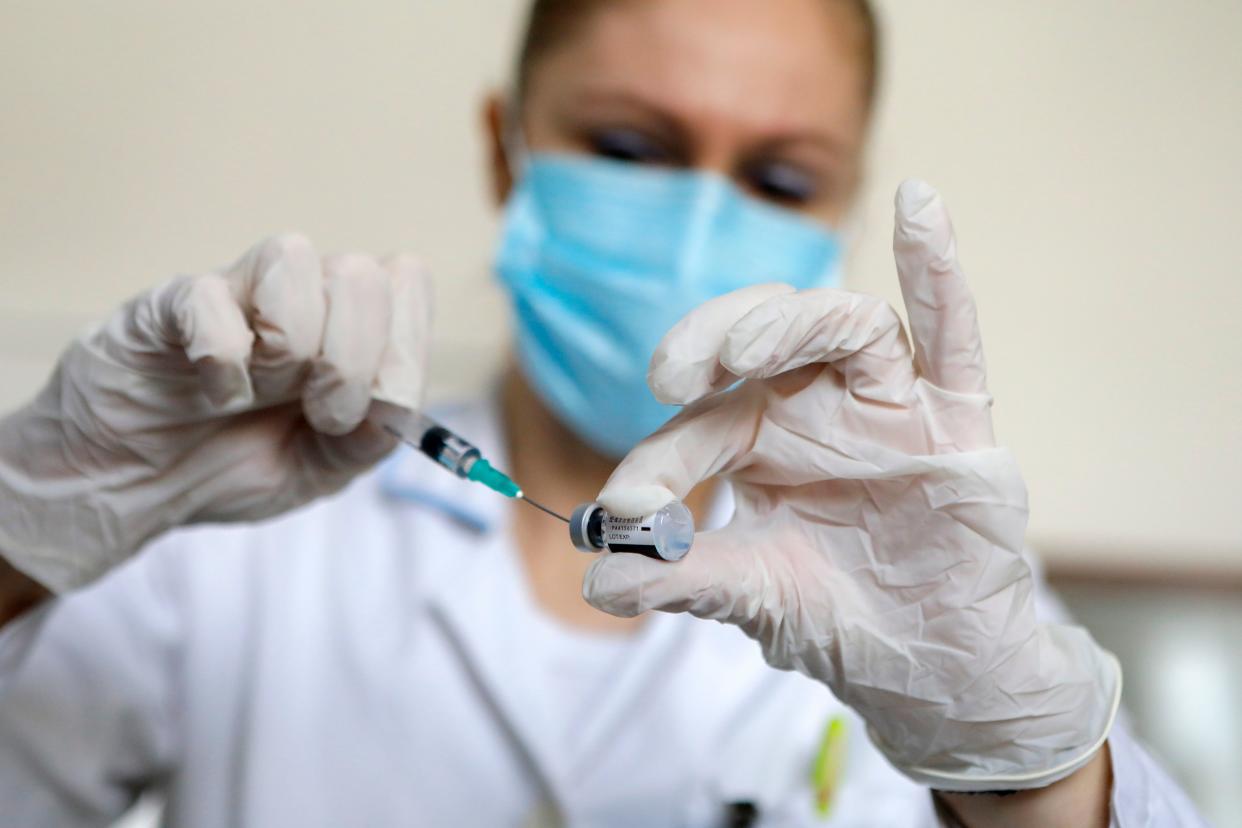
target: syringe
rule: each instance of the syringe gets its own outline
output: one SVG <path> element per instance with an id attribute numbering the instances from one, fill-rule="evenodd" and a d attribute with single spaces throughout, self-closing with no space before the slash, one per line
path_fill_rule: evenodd
<path id="1" fill-rule="evenodd" d="M 572 520 L 528 498 L 513 480 L 492 466 L 477 447 L 425 415 L 381 402 L 373 406 L 371 415 L 385 430 L 461 478 L 477 482 L 507 497 L 523 500 L 535 508 L 568 524 L 571 543 L 581 551 L 592 552 L 608 549 L 613 552 L 631 552 L 666 561 L 678 561 L 688 553 L 693 541 L 695 528 L 692 513 L 679 501 L 671 501 L 655 513 L 639 517 L 616 517 L 607 512 L 597 503 L 582 504 L 574 510 Z"/>
<path id="2" fill-rule="evenodd" d="M 383 409 L 377 419 L 384 429 L 461 478 L 477 482 L 507 497 L 523 500 L 538 509 L 567 523 L 567 518 L 528 498 L 513 480 L 492 466 L 477 447 L 455 433 L 423 414 L 382 404 Z"/>

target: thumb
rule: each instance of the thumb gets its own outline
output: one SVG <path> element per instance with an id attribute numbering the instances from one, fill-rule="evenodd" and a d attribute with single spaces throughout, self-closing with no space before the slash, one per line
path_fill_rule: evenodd
<path id="1" fill-rule="evenodd" d="M 762 587 L 765 581 L 758 557 L 729 530 L 698 534 L 690 553 L 679 561 L 670 563 L 628 553 L 603 553 L 588 569 L 583 582 L 583 598 L 597 609 L 621 617 L 632 617 L 647 611 L 688 612 L 698 617 L 742 625 L 757 615 L 765 591 Z"/>
<path id="2" fill-rule="evenodd" d="M 306 471 L 325 480 L 325 490 L 333 490 L 347 480 L 378 462 L 396 447 L 399 441 L 371 416 L 348 433 L 341 435 L 329 435 L 309 427 L 299 432 L 295 446 Z M 372 409 L 379 404 L 373 402 Z"/>

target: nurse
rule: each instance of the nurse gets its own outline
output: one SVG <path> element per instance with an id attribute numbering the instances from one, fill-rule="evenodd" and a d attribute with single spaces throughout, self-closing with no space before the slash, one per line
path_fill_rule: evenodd
<path id="1" fill-rule="evenodd" d="M 616 514 L 643 514 L 679 497 L 717 530 L 700 536 L 691 557 L 670 565 L 631 555 L 581 556 L 568 548 L 563 527 L 397 451 L 392 440 L 367 417 L 375 404 L 420 406 L 430 319 L 425 274 L 411 257 L 322 256 L 301 236 L 270 238 L 221 271 L 178 278 L 138 297 L 68 348 L 44 392 L 0 423 L 0 795 L 6 825 L 105 825 L 147 788 L 164 791 L 169 826 L 815 824 L 827 812 L 841 825 L 1195 825 L 1187 800 L 1116 721 L 1120 668 L 1082 629 L 1060 622 L 1022 555 L 1026 494 L 1012 458 L 994 443 L 976 318 L 943 202 L 927 185 L 909 181 L 897 194 L 894 252 L 910 324 L 909 340 L 891 307 L 840 288 L 841 226 L 858 186 L 878 64 L 875 24 L 866 0 L 536 0 L 512 95 L 488 101 L 485 118 L 497 201 L 506 209 L 496 268 L 516 311 L 515 357 L 492 398 L 435 412 L 555 508 L 598 496 Z"/>

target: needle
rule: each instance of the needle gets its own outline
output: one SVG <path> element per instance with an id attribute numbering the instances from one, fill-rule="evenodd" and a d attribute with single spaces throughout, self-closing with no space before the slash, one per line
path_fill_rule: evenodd
<path id="1" fill-rule="evenodd" d="M 530 499 L 524 492 L 517 496 L 535 508 L 543 512 L 568 524 L 570 522 L 569 519 L 546 507 Z"/>

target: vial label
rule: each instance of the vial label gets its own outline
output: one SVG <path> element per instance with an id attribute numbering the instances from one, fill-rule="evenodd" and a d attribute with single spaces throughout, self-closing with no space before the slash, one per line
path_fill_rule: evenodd
<path id="1" fill-rule="evenodd" d="M 606 514 L 603 518 L 601 526 L 603 542 L 610 550 L 616 552 L 634 552 L 650 555 L 654 553 L 656 542 L 653 530 L 655 515 L 640 517 L 618 517 Z"/>

